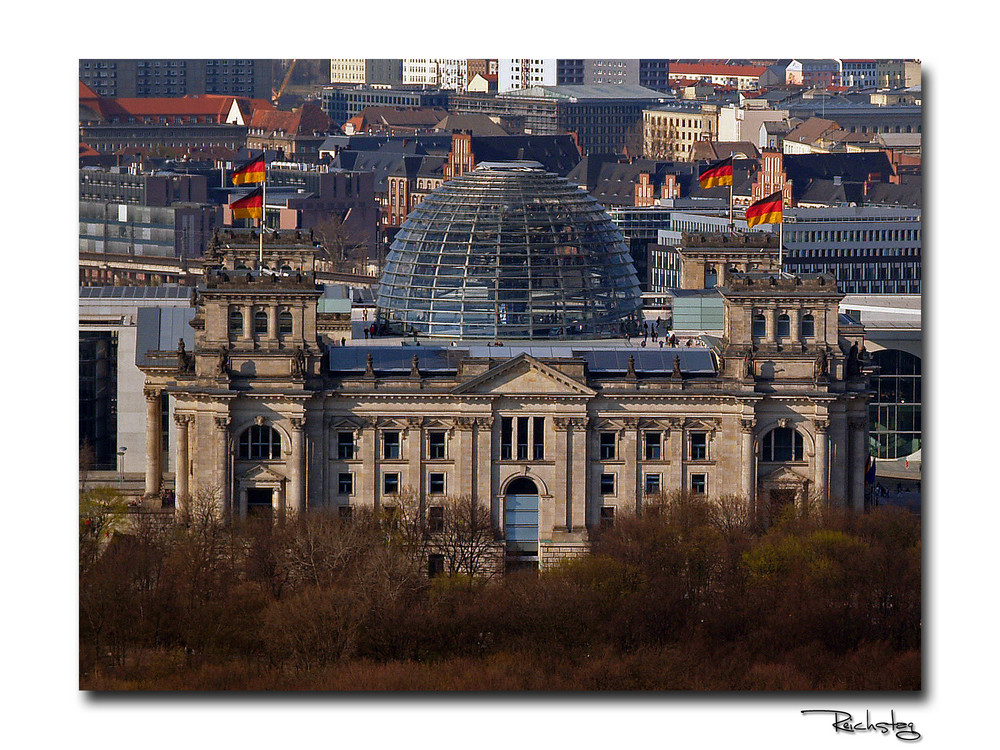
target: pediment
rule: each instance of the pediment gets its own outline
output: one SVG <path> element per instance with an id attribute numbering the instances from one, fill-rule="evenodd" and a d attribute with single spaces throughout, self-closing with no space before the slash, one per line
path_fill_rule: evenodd
<path id="1" fill-rule="evenodd" d="M 490 395 L 495 394 L 503 395 L 584 396 L 595 396 L 596 392 L 577 380 L 527 354 L 522 354 L 514 358 L 500 364 L 455 388 L 452 393 L 459 394 Z"/>
<path id="2" fill-rule="evenodd" d="M 254 465 L 239 476 L 239 479 L 247 481 L 268 482 L 282 482 L 287 478 L 270 467 L 259 463 Z"/>
<path id="3" fill-rule="evenodd" d="M 774 484 L 791 484 L 798 485 L 810 481 L 809 477 L 790 467 L 783 465 L 760 477 L 761 481 Z"/>

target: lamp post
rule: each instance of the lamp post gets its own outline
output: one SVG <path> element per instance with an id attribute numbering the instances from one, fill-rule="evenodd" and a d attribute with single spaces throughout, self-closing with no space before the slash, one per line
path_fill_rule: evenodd
<path id="1" fill-rule="evenodd" d="M 124 458 L 127 447 L 121 446 L 117 453 L 119 465 L 119 487 L 120 491 L 123 487 L 124 475 Z"/>

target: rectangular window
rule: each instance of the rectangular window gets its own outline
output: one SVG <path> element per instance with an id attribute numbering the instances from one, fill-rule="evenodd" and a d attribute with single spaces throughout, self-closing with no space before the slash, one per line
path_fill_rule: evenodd
<path id="1" fill-rule="evenodd" d="M 513 417 L 501 417 L 501 460 L 512 460 L 513 431 Z"/>
<path id="2" fill-rule="evenodd" d="M 601 474 L 600 483 L 600 493 L 603 495 L 614 495 L 614 474 L 607 473 L 605 474 Z"/>
<path id="3" fill-rule="evenodd" d="M 429 476 L 429 492 L 432 494 L 444 494 L 445 490 L 445 473 L 431 473 Z"/>
<path id="4" fill-rule="evenodd" d="M 397 431 L 387 431 L 382 434 L 383 448 L 383 459 L 400 459 L 400 433 Z"/>
<path id="5" fill-rule="evenodd" d="M 344 506 L 343 505 L 338 507 L 338 514 L 340 519 L 345 520 L 350 520 L 353 515 L 353 507 L 348 505 Z"/>
<path id="6" fill-rule="evenodd" d="M 652 494 L 656 494 L 660 492 L 661 485 L 660 484 L 660 474 L 646 474 L 645 477 L 644 491 L 647 495 Z"/>
<path id="7" fill-rule="evenodd" d="M 440 532 L 444 530 L 444 507 L 440 506 L 433 506 L 428 508 L 428 530 L 432 533 Z"/>
<path id="8" fill-rule="evenodd" d="M 444 555 L 440 554 L 430 554 L 428 557 L 428 574 L 429 578 L 444 574 L 445 564 Z"/>
<path id="9" fill-rule="evenodd" d="M 533 420 L 533 460 L 544 460 L 544 417 L 535 417 Z"/>
<path id="10" fill-rule="evenodd" d="M 661 460 L 661 432 L 646 432 L 644 437 L 645 443 L 645 460 Z"/>
<path id="11" fill-rule="evenodd" d="M 601 460 L 613 460 L 615 457 L 615 432 L 600 432 L 600 456 Z"/>
<path id="12" fill-rule="evenodd" d="M 603 529 L 610 528 L 614 526 L 615 508 L 612 506 L 606 506 L 601 508 L 600 515 L 600 527 Z"/>
<path id="13" fill-rule="evenodd" d="M 706 491 L 707 483 L 705 474 L 691 474 L 691 491 L 696 494 L 704 494 Z"/>
<path id="14" fill-rule="evenodd" d="M 349 495 L 353 494 L 353 475 L 348 472 L 339 473 L 338 482 L 338 494 L 343 495 Z"/>
<path id="15" fill-rule="evenodd" d="M 399 490 L 399 473 L 393 472 L 388 472 L 383 475 L 383 494 L 397 494 Z"/>
<path id="16" fill-rule="evenodd" d="M 354 436 L 353 432 L 343 432 L 338 432 L 338 459 L 343 460 L 349 460 L 354 458 Z"/>
<path id="17" fill-rule="evenodd" d="M 699 432 L 690 434 L 690 460 L 696 461 L 701 460 L 707 460 L 707 433 Z"/>
<path id="18" fill-rule="evenodd" d="M 528 433 L 529 417 L 517 417 L 517 460 L 528 460 L 528 440 L 529 436 Z"/>
<path id="19" fill-rule="evenodd" d="M 429 459 L 445 459 L 445 432 L 437 431 L 433 431 L 429 433 Z"/>

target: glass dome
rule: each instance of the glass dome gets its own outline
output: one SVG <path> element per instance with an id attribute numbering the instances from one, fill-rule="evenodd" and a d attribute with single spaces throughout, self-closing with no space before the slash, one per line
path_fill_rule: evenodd
<path id="1" fill-rule="evenodd" d="M 618 336 L 638 318 L 641 302 L 639 285 L 626 242 L 601 205 L 585 192 L 534 162 L 484 162 L 472 171 L 443 184 L 412 210 L 393 241 L 380 282 L 377 300 L 379 319 L 398 333 L 459 338 L 523 339 Z"/>

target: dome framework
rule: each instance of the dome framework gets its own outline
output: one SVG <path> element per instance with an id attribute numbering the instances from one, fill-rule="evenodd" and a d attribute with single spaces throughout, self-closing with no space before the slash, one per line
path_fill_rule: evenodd
<path id="1" fill-rule="evenodd" d="M 396 331 L 436 337 L 539 339 L 618 336 L 637 319 L 641 306 L 639 285 L 627 245 L 605 210 L 588 194 L 534 162 L 495 162 L 481 164 L 474 170 L 448 182 L 427 196 L 407 217 L 390 248 L 377 297 L 380 320 Z"/>

